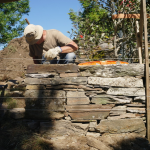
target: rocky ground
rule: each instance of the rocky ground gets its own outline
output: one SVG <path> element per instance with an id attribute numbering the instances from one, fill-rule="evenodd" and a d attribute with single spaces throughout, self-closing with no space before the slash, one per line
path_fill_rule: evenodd
<path id="1" fill-rule="evenodd" d="M 70 121 L 64 120 L 57 121 L 56 126 L 52 121 L 52 125 L 53 124 L 51 128 L 46 128 L 45 123 L 41 123 L 41 127 L 39 129 L 39 126 L 38 121 L 34 121 L 22 120 L 18 121 L 12 120 L 11 119 L 7 120 L 3 119 L 1 123 L 0 134 L 0 150 L 149 150 L 150 146 L 147 140 L 147 139 L 139 137 L 138 136 L 137 134 L 129 133 L 120 134 L 104 135 L 99 136 L 101 135 L 95 133 L 89 132 L 87 132 L 86 124 L 80 125 L 80 127 L 78 123 L 74 124 L 73 123 L 72 125 Z M 71 124 L 68 126 L 66 125 Z"/>

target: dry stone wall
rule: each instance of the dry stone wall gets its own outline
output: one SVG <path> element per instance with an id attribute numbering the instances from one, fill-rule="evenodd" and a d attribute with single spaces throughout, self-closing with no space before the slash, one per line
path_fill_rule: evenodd
<path id="1" fill-rule="evenodd" d="M 146 121 L 145 100 L 144 70 L 144 65 L 137 64 L 119 65 L 121 64 L 113 65 L 79 66 L 73 64 L 59 65 L 46 64 L 42 65 L 28 65 L 27 72 L 24 82 L 26 89 L 23 95 L 25 99 L 25 108 L 16 108 L 9 110 L 9 111 L 14 118 L 22 118 L 36 120 L 47 120 L 47 122 L 41 122 L 40 124 L 42 133 L 49 128 L 49 120 L 56 120 L 56 124 L 61 124 L 62 122 L 63 129 L 69 132 L 70 128 L 76 126 L 76 132 L 86 134 L 88 135 L 93 134 L 96 136 L 108 134 L 136 133 L 144 138 L 146 134 L 146 129 L 145 125 Z M 66 122 L 68 122 L 68 128 L 66 128 Z M 56 131 L 61 133 L 62 135 L 64 131 Z"/>

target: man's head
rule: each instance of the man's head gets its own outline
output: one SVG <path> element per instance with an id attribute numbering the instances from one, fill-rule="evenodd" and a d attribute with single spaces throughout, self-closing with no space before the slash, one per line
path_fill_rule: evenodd
<path id="1" fill-rule="evenodd" d="M 40 40 L 43 34 L 43 27 L 39 25 L 36 25 L 30 24 L 24 29 L 24 33 L 26 40 L 26 42 L 31 45 L 35 44 L 38 40 Z"/>

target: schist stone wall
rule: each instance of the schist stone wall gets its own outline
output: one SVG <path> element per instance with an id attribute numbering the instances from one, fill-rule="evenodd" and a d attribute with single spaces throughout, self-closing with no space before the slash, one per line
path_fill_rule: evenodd
<path id="1" fill-rule="evenodd" d="M 50 125 L 49 120 L 61 120 L 62 127 L 66 120 L 67 123 L 64 126 L 68 125 L 69 126 L 78 124 L 78 128 L 84 128 L 84 131 L 88 132 L 88 134 L 93 133 L 102 135 L 107 134 L 135 133 L 145 138 L 146 133 L 146 129 L 145 125 L 146 121 L 145 100 L 145 92 L 144 69 L 144 65 L 137 64 L 119 65 L 121 64 L 113 65 L 80 66 L 72 64 L 64 65 L 55 65 L 46 64 L 42 65 L 28 65 L 26 77 L 24 82 L 26 86 L 26 90 L 24 94 L 25 100 L 26 105 L 24 109 L 15 108 L 11 110 L 11 114 L 18 112 L 18 117 L 23 118 L 37 120 L 48 120 L 44 123 L 43 121 L 41 124 L 41 132 Z"/>

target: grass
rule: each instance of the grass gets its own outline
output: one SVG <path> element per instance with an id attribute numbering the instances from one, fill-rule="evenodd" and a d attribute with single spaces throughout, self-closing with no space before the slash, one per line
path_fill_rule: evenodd
<path id="1" fill-rule="evenodd" d="M 25 150 L 50 150 L 52 146 L 52 145 L 49 140 L 44 139 L 44 138 L 39 136 L 38 134 L 34 134 L 30 139 L 23 140 L 21 144 L 22 145 L 22 149 Z"/>
<path id="2" fill-rule="evenodd" d="M 9 97 L 8 98 L 4 98 L 4 99 L 3 103 L 6 104 L 8 109 L 12 109 L 17 107 L 17 100 Z"/>

